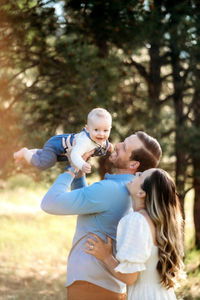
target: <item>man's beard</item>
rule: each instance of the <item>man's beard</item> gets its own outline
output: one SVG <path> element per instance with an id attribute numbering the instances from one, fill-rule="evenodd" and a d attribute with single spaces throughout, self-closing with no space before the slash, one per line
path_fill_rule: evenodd
<path id="1" fill-rule="evenodd" d="M 122 159 L 118 158 L 118 154 L 116 152 L 116 157 L 112 162 L 111 156 L 112 158 L 113 153 L 112 152 L 109 156 L 109 159 L 108 157 L 111 167 L 117 169 L 124 169 L 126 168 L 126 164 L 125 163 Z"/>

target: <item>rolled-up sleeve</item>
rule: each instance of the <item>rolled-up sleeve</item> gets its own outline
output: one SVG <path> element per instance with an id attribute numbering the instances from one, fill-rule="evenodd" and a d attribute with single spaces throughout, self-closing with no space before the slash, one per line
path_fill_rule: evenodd
<path id="1" fill-rule="evenodd" d="M 85 176 L 78 178 L 74 178 L 74 179 L 71 184 L 71 190 L 75 190 L 81 188 L 88 186 L 87 185 L 86 177 Z"/>

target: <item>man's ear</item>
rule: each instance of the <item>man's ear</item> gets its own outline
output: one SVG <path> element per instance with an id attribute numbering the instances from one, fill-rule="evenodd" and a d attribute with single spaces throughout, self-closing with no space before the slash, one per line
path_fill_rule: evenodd
<path id="1" fill-rule="evenodd" d="M 136 172 L 140 165 L 140 162 L 138 161 L 130 161 L 129 163 L 129 167 L 132 171 Z"/>

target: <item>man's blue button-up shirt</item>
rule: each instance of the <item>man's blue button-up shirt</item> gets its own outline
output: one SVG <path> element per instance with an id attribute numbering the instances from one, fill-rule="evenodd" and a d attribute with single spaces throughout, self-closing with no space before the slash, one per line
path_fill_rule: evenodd
<path id="1" fill-rule="evenodd" d="M 126 188 L 126 184 L 133 179 L 133 174 L 116 174 L 112 175 L 107 173 L 105 179 L 88 186 L 84 177 L 73 180 L 72 176 L 68 172 L 60 175 L 44 197 L 41 204 L 41 208 L 48 213 L 59 215 L 78 215 L 76 229 L 70 254 L 68 259 L 67 278 L 67 286 L 78 280 L 88 281 L 107 289 L 120 293 L 125 293 L 125 284 L 120 281 L 110 274 L 103 264 L 94 257 L 84 252 L 86 240 L 90 232 L 96 234 L 106 242 L 106 236 L 110 236 L 113 240 L 113 246 L 115 250 L 116 231 L 119 220 L 131 210 L 131 199 Z M 72 191 L 68 191 L 72 182 Z"/>

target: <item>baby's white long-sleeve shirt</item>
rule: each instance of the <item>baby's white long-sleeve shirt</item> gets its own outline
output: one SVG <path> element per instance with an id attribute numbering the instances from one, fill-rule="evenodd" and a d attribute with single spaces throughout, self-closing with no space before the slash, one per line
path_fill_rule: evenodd
<path id="1" fill-rule="evenodd" d="M 97 144 L 90 139 L 83 130 L 82 132 L 79 133 L 75 135 L 75 136 L 71 153 L 71 159 L 73 164 L 80 170 L 81 170 L 83 166 L 86 162 L 83 160 L 82 155 L 87 152 L 89 152 L 94 149 L 97 148 Z M 106 146 L 106 141 L 104 145 L 101 146 Z"/>

